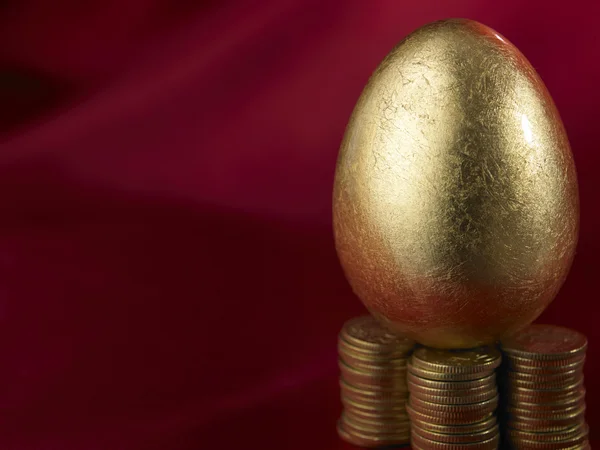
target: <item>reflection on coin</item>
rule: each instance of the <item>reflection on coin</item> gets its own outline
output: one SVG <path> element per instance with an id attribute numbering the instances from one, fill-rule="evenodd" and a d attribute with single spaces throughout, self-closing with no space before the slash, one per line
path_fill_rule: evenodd
<path id="1" fill-rule="evenodd" d="M 555 374 L 558 372 L 577 370 L 581 370 L 585 362 L 585 358 L 563 365 L 552 365 L 544 364 L 544 362 L 535 362 L 534 360 L 530 360 L 514 357 L 507 357 L 505 360 L 507 367 L 512 371 L 533 374 L 533 375 L 546 374 Z"/>
<path id="2" fill-rule="evenodd" d="M 405 414 L 405 405 L 408 400 L 407 398 L 394 403 L 384 403 L 375 401 L 371 402 L 367 402 L 350 398 L 345 396 L 341 396 L 341 401 L 345 408 L 353 410 L 355 409 L 370 413 L 378 413 L 386 411 L 391 413 L 400 414 L 400 413 Z"/>
<path id="3" fill-rule="evenodd" d="M 418 377 L 430 380 L 445 381 L 450 381 L 454 382 L 459 381 L 467 381 L 479 379 L 489 376 L 489 373 L 450 373 L 431 371 L 415 365 L 409 362 L 407 368 L 409 372 Z"/>
<path id="4" fill-rule="evenodd" d="M 411 351 L 410 349 L 401 348 L 397 348 L 393 350 L 387 350 L 387 352 L 381 352 L 371 347 L 367 348 L 354 346 L 350 344 L 340 337 L 338 340 L 338 351 L 339 355 L 354 355 L 355 357 L 359 357 L 364 360 L 376 362 L 402 358 L 406 358 L 410 355 Z"/>
<path id="5" fill-rule="evenodd" d="M 585 404 L 585 395 L 580 395 L 575 397 L 563 399 L 556 401 L 548 402 L 544 403 L 540 402 L 526 402 L 520 401 L 513 404 L 513 405 L 527 410 L 534 411 L 549 411 L 566 408 L 581 406 Z"/>
<path id="6" fill-rule="evenodd" d="M 559 382 L 567 380 L 577 380 L 583 377 L 583 367 L 579 368 L 579 369 L 567 371 L 561 371 L 553 373 L 539 374 L 535 374 L 519 372 L 508 371 L 506 375 L 511 380 L 518 380 L 528 382 L 538 382 L 543 384 Z"/>
<path id="7" fill-rule="evenodd" d="M 579 446 L 583 444 L 587 441 L 587 435 L 581 433 L 580 435 L 572 437 L 562 441 L 545 442 L 541 442 L 537 439 L 533 440 L 519 439 L 518 441 L 514 441 L 514 443 L 517 448 L 532 449 L 542 449 L 546 450 L 555 449 L 562 449 L 569 448 L 575 446 Z"/>
<path id="8" fill-rule="evenodd" d="M 375 383 L 372 380 L 364 381 L 355 378 L 349 375 L 350 378 L 345 378 L 349 384 L 358 389 L 363 390 L 363 394 L 369 392 L 374 394 L 379 393 L 386 396 L 390 391 L 398 393 L 408 393 L 408 386 L 406 381 L 404 378 L 400 377 L 391 380 L 385 380 L 382 382 L 378 379 Z"/>
<path id="9" fill-rule="evenodd" d="M 376 410 L 367 411 L 362 408 L 357 408 L 351 405 L 345 405 L 345 411 L 353 417 L 365 420 L 374 421 L 378 420 L 381 421 L 390 421 L 394 420 L 399 421 L 405 420 L 408 416 L 408 412 L 404 411 L 389 411 L 385 410 L 375 411 Z"/>
<path id="10" fill-rule="evenodd" d="M 446 450 L 456 449 L 456 444 L 450 444 L 448 443 L 435 441 L 419 435 L 415 429 L 413 429 L 411 435 L 411 444 L 420 448 Z M 479 450 L 484 450 L 497 449 L 499 442 L 499 436 L 497 433 L 496 435 L 483 441 L 472 443 L 466 443 L 460 444 L 460 449 Z"/>
<path id="11" fill-rule="evenodd" d="M 574 414 L 578 414 L 586 405 L 579 404 L 569 407 L 559 406 L 554 409 L 528 409 L 519 404 L 519 407 L 509 406 L 506 409 L 507 415 L 512 416 L 519 417 L 519 419 L 543 419 L 558 420 L 571 418 Z"/>
<path id="12" fill-rule="evenodd" d="M 356 358 L 346 354 L 340 354 L 340 360 L 344 362 L 344 364 L 357 370 L 373 373 L 382 374 L 388 374 L 397 371 L 406 372 L 407 359 L 394 360 L 390 360 L 384 363 L 382 362 L 371 362 Z"/>
<path id="13" fill-rule="evenodd" d="M 518 421 L 513 418 L 507 420 L 506 423 L 507 428 L 510 429 L 522 431 L 526 431 L 538 433 L 554 433 L 561 432 L 567 430 L 573 426 L 573 423 L 578 423 L 578 419 L 571 422 L 563 423 L 546 423 L 524 422 Z"/>
<path id="14" fill-rule="evenodd" d="M 341 394 L 351 398 L 364 400 L 366 402 L 371 402 L 375 401 L 385 403 L 394 403 L 406 399 L 408 395 L 407 389 L 400 390 L 392 388 L 385 389 L 381 388 L 377 390 L 373 389 L 373 387 L 368 385 L 362 386 L 354 386 L 349 384 L 342 378 L 340 378 L 340 384 Z"/>
<path id="15" fill-rule="evenodd" d="M 450 381 L 430 380 L 411 373 L 409 369 L 407 373 L 407 381 L 411 384 L 430 388 L 455 391 L 456 390 L 464 390 L 476 388 L 483 386 L 490 388 L 496 388 L 496 375 L 493 373 L 487 376 L 473 380 L 461 381 Z"/>
<path id="16" fill-rule="evenodd" d="M 578 399 L 585 396 L 585 389 L 581 388 L 573 391 L 567 391 L 564 393 L 558 393 L 551 391 L 545 391 L 523 390 L 511 392 L 505 396 L 510 404 L 529 403 L 536 403 L 540 404 L 553 403 Z"/>
<path id="17" fill-rule="evenodd" d="M 374 427 L 355 420 L 350 416 L 344 413 L 342 413 L 341 419 L 344 425 L 344 428 L 351 431 L 356 431 L 364 435 L 388 436 L 391 435 L 406 435 L 410 430 L 410 422 L 408 421 L 391 423 L 386 424 L 387 426 L 381 426 L 377 422 Z"/>
<path id="18" fill-rule="evenodd" d="M 355 427 L 362 428 L 366 428 L 372 430 L 378 430 L 382 432 L 389 432 L 395 430 L 399 427 L 403 428 L 408 427 L 410 423 L 407 415 L 403 417 L 383 418 L 379 418 L 371 419 L 357 416 L 350 411 L 343 411 L 342 416 L 346 422 L 352 423 Z"/>
<path id="19" fill-rule="evenodd" d="M 545 431 L 549 427 L 555 427 L 556 429 L 572 427 L 573 423 L 577 423 L 585 416 L 585 407 L 581 407 L 577 410 L 569 414 L 561 414 L 560 416 L 536 418 L 513 414 L 508 416 L 508 422 L 512 428 L 513 428 L 525 431 Z"/>
<path id="20" fill-rule="evenodd" d="M 413 431 L 423 437 L 433 441 L 454 444 L 464 444 L 483 441 L 490 439 L 498 435 L 499 431 L 498 425 L 494 425 L 490 428 L 479 432 L 462 434 L 449 434 L 436 432 L 418 427 L 415 423 L 412 426 Z"/>
<path id="21" fill-rule="evenodd" d="M 379 355 L 370 355 L 370 356 L 356 352 L 345 351 L 341 346 L 338 349 L 340 359 L 344 360 L 348 365 L 357 367 L 362 366 L 378 368 L 393 368 L 406 365 L 407 358 L 406 356 L 396 357 L 382 357 Z"/>
<path id="22" fill-rule="evenodd" d="M 355 430 L 350 431 L 344 427 L 342 420 L 339 420 L 337 427 L 338 435 L 345 441 L 353 445 L 362 447 L 373 448 L 396 445 L 408 444 L 409 440 L 410 440 L 409 433 L 398 435 L 386 435 L 382 436 L 372 435 L 366 435 Z"/>
<path id="23" fill-rule="evenodd" d="M 341 402 L 344 408 L 337 427 L 341 438 L 355 445 L 370 447 L 408 443 L 410 434 L 410 422 L 405 406 L 408 400 L 407 369 L 407 360 L 415 344 L 412 340 L 392 334 L 382 326 L 371 316 L 363 316 L 347 321 L 338 335 L 338 362 L 341 374 L 340 379 Z"/>
<path id="24" fill-rule="evenodd" d="M 413 418 L 411 422 L 413 424 L 419 428 L 438 433 L 447 434 L 459 434 L 461 435 L 481 433 L 495 426 L 497 419 L 495 415 L 491 415 L 484 420 L 479 422 L 459 425 L 443 425 L 421 420 L 417 418 Z"/>
<path id="25" fill-rule="evenodd" d="M 340 360 L 338 364 L 342 375 L 347 382 L 355 386 L 358 384 L 364 384 L 368 385 L 372 384 L 376 384 L 383 387 L 394 387 L 406 384 L 406 376 L 404 371 L 378 372 L 369 372 L 361 370 L 358 370 L 349 366 Z"/>
<path id="26" fill-rule="evenodd" d="M 433 404 L 448 405 L 460 405 L 473 404 L 487 401 L 497 396 L 497 390 L 486 390 L 469 395 L 468 393 L 458 396 L 459 395 L 453 396 L 445 394 L 442 396 L 435 396 L 424 393 L 416 389 L 411 389 L 411 397 L 414 399 L 419 399 Z"/>
<path id="27" fill-rule="evenodd" d="M 565 385 L 559 388 L 551 389 L 535 389 L 518 386 L 513 386 L 515 385 L 509 387 L 509 392 L 518 392 L 531 393 L 531 391 L 536 391 L 543 395 L 555 395 L 560 396 L 561 394 L 565 395 L 572 391 L 577 391 L 583 389 L 584 385 L 583 379 L 581 379 L 574 383 L 569 385 Z"/>
<path id="28" fill-rule="evenodd" d="M 525 358 L 540 360 L 561 360 L 575 358 L 585 353 L 587 346 L 587 340 L 585 336 L 577 331 L 562 327 L 551 325 L 533 324 L 518 333 L 508 338 L 504 339 L 502 343 L 503 351 L 510 355 Z"/>
<path id="29" fill-rule="evenodd" d="M 455 389 L 431 388 L 423 386 L 410 382 L 411 390 L 411 394 L 414 395 L 419 394 L 419 395 L 435 397 L 460 398 L 466 398 L 476 396 L 491 396 L 497 392 L 497 388 L 495 383 L 488 386 L 482 386 L 464 389 Z"/>
<path id="30" fill-rule="evenodd" d="M 498 397 L 496 396 L 488 400 L 476 403 L 468 404 L 438 404 L 425 401 L 417 397 L 412 396 L 410 400 L 410 404 L 413 409 L 417 410 L 429 415 L 436 414 L 443 414 L 447 416 L 452 416 L 457 415 L 465 417 L 472 414 L 489 413 L 494 412 L 498 405 Z"/>
<path id="31" fill-rule="evenodd" d="M 437 413 L 434 411 L 422 411 L 414 409 L 409 403 L 406 407 L 408 414 L 412 420 L 416 421 L 432 423 L 442 425 L 462 425 L 480 422 L 485 420 L 494 415 L 493 413 L 485 412 L 478 414 L 473 413 L 467 416 L 458 414 L 454 415 L 449 415 L 441 413 Z"/>
<path id="32" fill-rule="evenodd" d="M 491 347 L 458 351 L 433 349 L 421 347 L 415 350 L 407 366 L 407 380 L 410 393 L 409 402 L 406 408 L 411 419 L 413 448 L 432 449 L 495 449 L 499 441 L 499 429 L 495 415 L 499 399 L 495 371 L 501 361 L 501 353 L 495 348 Z"/>
<path id="33" fill-rule="evenodd" d="M 540 390 L 557 390 L 562 388 L 562 387 L 578 383 L 583 381 L 583 376 L 578 376 L 580 377 L 567 378 L 557 381 L 553 380 L 547 381 L 543 380 L 535 381 L 526 381 L 519 379 L 513 378 L 509 378 L 509 383 L 513 386 L 526 388 Z"/>
<path id="34" fill-rule="evenodd" d="M 413 352 L 412 365 L 430 371 L 448 374 L 488 374 L 500 365 L 501 359 L 500 353 L 497 349 L 490 347 L 486 347 L 473 350 L 466 350 L 458 351 L 433 349 L 425 347 L 420 347 Z M 481 378 L 474 375 L 472 378 Z"/>
<path id="35" fill-rule="evenodd" d="M 540 433 L 508 429 L 507 434 L 512 442 L 527 441 L 548 442 L 564 441 L 574 437 L 580 436 L 582 434 L 587 436 L 588 428 L 584 421 L 567 429 L 551 433 Z"/>
<path id="36" fill-rule="evenodd" d="M 370 315 L 366 315 L 351 319 L 345 323 L 339 337 L 349 344 L 356 347 L 364 349 L 371 349 L 380 353 L 391 353 L 395 352 L 399 349 L 404 349 L 408 352 L 414 345 L 414 341 L 404 337 L 400 337 L 391 333 L 380 324 L 375 318 Z"/>

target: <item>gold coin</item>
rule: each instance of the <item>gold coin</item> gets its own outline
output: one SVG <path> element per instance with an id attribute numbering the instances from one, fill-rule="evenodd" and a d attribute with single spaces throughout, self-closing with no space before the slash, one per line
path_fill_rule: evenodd
<path id="1" fill-rule="evenodd" d="M 362 434 L 379 436 L 386 435 L 398 435 L 403 434 L 405 435 L 410 432 L 410 421 L 397 421 L 383 424 L 379 423 L 372 425 L 362 423 L 355 420 L 344 412 L 342 412 L 341 419 L 346 429 L 350 431 L 355 431 Z"/>
<path id="2" fill-rule="evenodd" d="M 410 404 L 405 405 L 407 412 L 412 421 L 427 422 L 440 425 L 463 425 L 481 422 L 486 420 L 494 414 L 493 412 L 489 412 L 475 413 L 467 415 L 438 413 L 438 412 L 428 410 L 422 411 L 414 409 Z"/>
<path id="3" fill-rule="evenodd" d="M 339 368 L 344 379 L 347 380 L 349 384 L 355 385 L 360 384 L 364 385 L 377 384 L 381 386 L 389 387 L 402 386 L 406 384 L 406 373 L 401 371 L 397 371 L 374 373 L 355 369 L 346 365 L 343 361 L 339 361 Z"/>
<path id="4" fill-rule="evenodd" d="M 543 389 L 527 388 L 516 385 L 512 385 L 509 383 L 507 387 L 507 392 L 525 392 L 536 391 L 550 396 L 554 394 L 558 395 L 565 394 L 572 391 L 576 391 L 584 387 L 584 380 L 580 378 L 577 382 L 552 389 Z"/>
<path id="5" fill-rule="evenodd" d="M 509 429 L 539 433 L 558 433 L 567 430 L 584 419 L 582 416 L 580 419 L 566 422 L 567 423 L 546 423 L 544 424 L 528 422 L 520 422 L 516 420 L 512 419 L 506 419 L 506 427 Z"/>
<path id="6" fill-rule="evenodd" d="M 490 375 L 489 371 L 475 374 L 471 373 L 448 373 L 431 371 L 415 365 L 409 362 L 407 368 L 409 372 L 419 377 L 431 380 L 442 381 L 467 381 L 484 378 Z"/>
<path id="7" fill-rule="evenodd" d="M 338 352 L 340 356 L 349 359 L 358 360 L 360 364 L 368 363 L 376 365 L 401 364 L 404 364 L 410 356 L 403 354 L 383 353 L 385 354 L 377 353 L 367 353 L 359 351 L 345 344 L 343 340 L 338 340 Z"/>
<path id="8" fill-rule="evenodd" d="M 498 397 L 497 395 L 490 399 L 476 403 L 468 404 L 438 404 L 425 401 L 417 397 L 411 396 L 409 401 L 412 408 L 427 414 L 442 414 L 450 416 L 458 415 L 465 416 L 475 413 L 479 414 L 492 412 L 496 410 L 498 406 Z"/>
<path id="9" fill-rule="evenodd" d="M 342 416 L 346 422 L 352 423 L 354 427 L 364 428 L 370 430 L 379 431 L 388 433 L 400 428 L 405 428 L 410 426 L 410 423 L 408 415 L 404 416 L 388 418 L 367 418 L 355 415 L 352 411 L 346 410 L 342 412 Z"/>
<path id="10" fill-rule="evenodd" d="M 418 390 L 411 390 L 411 398 L 415 398 L 421 400 L 434 404 L 447 405 L 459 405 L 472 404 L 487 401 L 497 396 L 498 394 L 496 389 L 492 390 L 487 389 L 480 392 L 476 392 L 470 395 L 466 393 L 462 395 L 457 395 L 453 396 L 446 393 L 442 396 L 436 396 L 428 394 Z"/>
<path id="11" fill-rule="evenodd" d="M 362 360 L 346 354 L 339 354 L 339 359 L 348 366 L 358 370 L 373 373 L 392 373 L 396 371 L 406 372 L 407 359 L 397 360 L 392 360 L 373 362 Z"/>
<path id="12" fill-rule="evenodd" d="M 408 398 L 408 393 L 407 389 L 399 390 L 391 388 L 386 390 L 382 389 L 371 389 L 371 387 L 364 388 L 355 386 L 349 384 L 341 377 L 339 381 L 341 393 L 351 398 L 359 398 L 368 401 L 393 402 Z"/>
<path id="13" fill-rule="evenodd" d="M 579 422 L 585 416 L 585 405 L 575 411 L 568 414 L 563 414 L 552 417 L 534 418 L 514 414 L 508 416 L 508 424 L 513 428 L 525 431 L 538 431 L 540 432 L 547 431 L 547 427 L 559 427 L 568 428 Z"/>
<path id="14" fill-rule="evenodd" d="M 547 419 L 558 420 L 564 418 L 570 418 L 584 407 L 585 404 L 578 403 L 574 406 L 568 407 L 560 405 L 553 409 L 530 409 L 522 407 L 522 405 L 512 406 L 508 406 L 506 409 L 507 414 L 516 418 L 517 420 L 526 418 L 527 419 Z"/>
<path id="15" fill-rule="evenodd" d="M 405 406 L 408 400 L 406 399 L 393 403 L 383 403 L 375 401 L 367 402 L 361 400 L 348 397 L 341 395 L 341 401 L 345 408 L 350 409 L 358 409 L 370 413 L 389 412 L 398 414 L 405 413 Z"/>
<path id="16" fill-rule="evenodd" d="M 452 391 L 455 390 L 464 390 L 486 386 L 490 388 L 496 388 L 497 383 L 496 380 L 496 374 L 493 373 L 484 377 L 473 380 L 454 381 L 432 380 L 425 378 L 413 373 L 412 374 L 408 365 L 409 370 L 407 372 L 407 380 L 410 385 L 416 385 L 436 389 L 440 389 Z"/>
<path id="17" fill-rule="evenodd" d="M 408 444 L 410 439 L 408 433 L 405 435 L 393 435 L 382 437 L 373 436 L 369 435 L 365 435 L 354 430 L 350 432 L 348 429 L 344 428 L 344 425 L 341 420 L 338 422 L 337 429 L 339 437 L 343 440 L 352 445 L 369 448 L 374 448 L 388 446 Z"/>
<path id="18" fill-rule="evenodd" d="M 408 417 L 408 413 L 405 409 L 399 410 L 366 410 L 363 408 L 357 407 L 353 405 L 345 405 L 345 411 L 353 417 L 369 421 L 378 421 L 382 420 L 391 421 L 405 421 Z"/>
<path id="19" fill-rule="evenodd" d="M 396 379 L 373 382 L 372 380 L 366 382 L 352 377 L 348 378 L 342 375 L 341 378 L 346 380 L 345 381 L 349 384 L 358 389 L 371 392 L 379 392 L 385 395 L 389 392 L 404 393 L 408 393 L 408 387 L 406 381 L 400 378 Z"/>
<path id="20" fill-rule="evenodd" d="M 552 390 L 559 389 L 563 387 L 578 383 L 583 380 L 583 375 L 578 375 L 578 376 L 569 378 L 544 380 L 541 379 L 537 381 L 529 380 L 525 380 L 511 377 L 508 379 L 508 383 L 513 386 L 518 386 L 526 388 L 542 390 Z"/>
<path id="21" fill-rule="evenodd" d="M 338 338 L 338 354 L 347 354 L 362 358 L 362 359 L 376 362 L 397 359 L 406 359 L 410 356 L 411 350 L 398 350 L 391 352 L 383 352 L 370 349 L 356 347 L 351 345 L 341 338 Z"/>
<path id="22" fill-rule="evenodd" d="M 417 425 L 413 423 L 412 428 L 416 433 L 425 438 L 438 442 L 442 442 L 452 444 L 465 444 L 484 441 L 498 435 L 499 433 L 499 428 L 497 424 L 485 430 L 479 432 L 462 434 L 449 434 L 436 432 L 418 427 Z"/>
<path id="23" fill-rule="evenodd" d="M 481 386 L 473 388 L 461 389 L 451 389 L 431 388 L 408 382 L 409 388 L 412 395 L 423 397 L 425 396 L 430 397 L 438 397 L 455 399 L 467 398 L 471 398 L 475 396 L 490 397 L 497 393 L 497 388 L 495 384 L 488 386 Z M 465 401 L 466 404 L 471 402 Z M 446 403 L 445 401 L 439 403 Z"/>
<path id="24" fill-rule="evenodd" d="M 511 405 L 513 406 L 529 410 L 546 410 L 544 411 L 553 410 L 581 406 L 585 404 L 585 395 L 580 395 L 575 397 L 569 397 L 558 401 L 542 403 L 543 402 L 518 402 Z"/>
<path id="25" fill-rule="evenodd" d="M 411 434 L 411 445 L 414 445 L 420 448 L 424 448 L 433 450 L 437 449 L 442 450 L 456 450 L 457 444 L 453 443 L 441 442 L 426 438 L 418 434 L 416 430 L 413 427 Z M 489 450 L 498 448 L 499 440 L 499 435 L 497 434 L 490 438 L 478 442 L 464 443 L 460 444 L 460 449 L 481 450 Z"/>
<path id="26" fill-rule="evenodd" d="M 512 388 L 506 395 L 508 400 L 513 404 L 526 403 L 546 403 L 567 402 L 574 399 L 584 397 L 586 392 L 581 383 L 574 389 L 569 389 L 560 391 L 538 390 L 519 388 Z"/>
<path id="27" fill-rule="evenodd" d="M 507 371 L 506 373 L 507 379 L 511 381 L 516 380 L 545 383 L 552 383 L 572 379 L 577 380 L 583 376 L 583 368 L 567 371 L 561 371 L 554 373 L 546 373 L 536 374 L 519 372 Z"/>
<path id="28" fill-rule="evenodd" d="M 540 360 L 566 360 L 578 357 L 585 353 L 587 346 L 587 338 L 582 334 L 574 330 L 554 325 L 533 324 L 510 337 L 503 339 L 502 344 L 502 348 L 505 353 L 519 357 Z"/>
<path id="29" fill-rule="evenodd" d="M 569 448 L 575 446 L 584 444 L 587 440 L 587 434 L 580 434 L 580 435 L 572 437 L 562 441 L 545 442 L 541 442 L 538 440 L 528 440 L 524 439 L 514 440 L 515 448 L 524 449 L 555 450 Z"/>
<path id="30" fill-rule="evenodd" d="M 348 320 L 344 325 L 340 333 L 340 339 L 355 347 L 383 353 L 406 352 L 410 351 L 414 346 L 414 341 L 396 334 L 392 334 L 384 327 L 372 315 L 365 315 Z"/>
<path id="31" fill-rule="evenodd" d="M 587 435 L 588 431 L 588 425 L 583 421 L 571 427 L 561 431 L 553 432 L 540 433 L 510 429 L 506 429 L 506 435 L 512 442 L 525 441 L 550 442 L 563 441 L 583 434 Z"/>
<path id="32" fill-rule="evenodd" d="M 461 435 L 481 433 L 495 426 L 497 422 L 497 419 L 495 415 L 491 415 L 482 421 L 473 423 L 458 425 L 443 425 L 421 420 L 415 417 L 411 419 L 411 424 L 421 429 L 443 434 L 457 434 Z"/>
<path id="33" fill-rule="evenodd" d="M 441 350 L 424 347 L 420 347 L 414 351 L 411 359 L 412 365 L 430 371 L 448 374 L 479 374 L 483 373 L 488 374 L 500 365 L 501 359 L 501 355 L 499 351 L 492 347 L 483 347 L 479 349 L 469 350 Z"/>
<path id="34" fill-rule="evenodd" d="M 585 362 L 585 357 L 576 361 L 569 361 L 568 364 L 560 365 L 561 361 L 555 362 L 555 364 L 545 364 L 545 361 L 528 360 L 528 359 L 507 356 L 505 360 L 507 367 L 512 371 L 533 374 L 556 374 L 556 373 L 582 369 Z"/>

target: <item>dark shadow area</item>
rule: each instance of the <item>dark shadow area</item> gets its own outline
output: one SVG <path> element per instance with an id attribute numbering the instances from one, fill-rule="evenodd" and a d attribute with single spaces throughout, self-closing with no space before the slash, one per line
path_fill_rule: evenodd
<path id="1" fill-rule="evenodd" d="M 26 124 L 34 122 L 55 109 L 60 105 L 71 98 L 72 89 L 68 84 L 44 74 L 28 69 L 14 67 L 3 64 L 0 68 L 0 139 L 13 132 L 17 131 Z"/>

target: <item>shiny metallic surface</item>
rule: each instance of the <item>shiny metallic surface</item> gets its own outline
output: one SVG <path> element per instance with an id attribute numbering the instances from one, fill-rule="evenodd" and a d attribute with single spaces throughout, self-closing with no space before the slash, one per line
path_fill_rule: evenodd
<path id="1" fill-rule="evenodd" d="M 437 389 L 449 391 L 460 391 L 477 388 L 484 386 L 490 388 L 496 388 L 497 382 L 495 373 L 476 380 L 458 381 L 453 382 L 427 379 L 408 372 L 407 375 L 407 380 L 411 385 L 424 387 L 433 389 Z"/>
<path id="2" fill-rule="evenodd" d="M 394 331 L 401 332 L 423 344 L 440 348 L 468 348 L 490 343 L 525 326 L 535 319 L 553 299 L 565 279 L 573 258 L 579 228 L 579 210 L 577 180 L 568 140 L 558 113 L 545 86 L 525 57 L 502 36 L 482 24 L 466 20 L 448 20 L 427 25 L 408 36 L 380 64 L 360 97 L 348 125 L 339 154 L 333 196 L 334 238 L 341 263 L 352 288 L 372 313 Z"/>
<path id="3" fill-rule="evenodd" d="M 453 433 L 440 433 L 418 427 L 417 425 L 413 424 L 412 427 L 413 431 L 420 436 L 437 442 L 441 442 L 455 445 L 477 443 L 488 439 L 493 438 L 499 434 L 499 429 L 497 424 L 487 429 L 477 432 L 457 434 Z"/>
<path id="4" fill-rule="evenodd" d="M 406 408 L 411 421 L 415 421 L 417 422 L 448 426 L 463 426 L 485 421 L 486 421 L 495 414 L 491 413 L 483 413 L 477 417 L 473 416 L 465 417 L 458 415 L 453 415 L 449 416 L 442 413 L 438 413 L 430 411 L 422 411 L 412 408 L 409 402 Z"/>
<path id="5" fill-rule="evenodd" d="M 409 362 L 407 366 L 409 373 L 428 380 L 443 381 L 455 381 L 453 382 L 462 381 L 460 382 L 475 380 L 482 378 L 484 378 L 484 374 L 479 373 L 479 374 L 456 372 L 458 373 L 451 373 L 424 369 L 413 362 Z M 489 373 L 485 373 L 485 377 L 489 376 Z"/>
<path id="6" fill-rule="evenodd" d="M 588 426 L 584 423 L 577 425 L 565 430 L 555 433 L 539 433 L 527 432 L 516 430 L 509 430 L 508 434 L 510 441 L 517 443 L 520 440 L 543 442 L 553 442 L 566 440 L 573 437 L 576 437 L 582 434 L 588 434 Z"/>
<path id="7" fill-rule="evenodd" d="M 462 395 L 449 395 L 450 391 L 441 393 L 443 395 L 431 395 L 421 390 L 419 386 L 411 385 L 411 398 L 418 400 L 422 400 L 429 403 L 444 405 L 464 405 L 487 401 L 497 396 L 497 389 L 480 391 L 481 392 L 470 393 L 467 391 Z"/>
<path id="8" fill-rule="evenodd" d="M 451 403 L 449 402 L 444 404 L 428 402 L 420 397 L 411 395 L 410 400 L 411 407 L 427 414 L 444 414 L 450 417 L 457 416 L 465 417 L 465 418 L 471 414 L 481 415 L 481 413 L 487 414 L 488 413 L 495 412 L 498 406 L 498 397 L 497 395 L 489 399 L 480 401 L 476 403 L 464 404 Z"/>
<path id="9" fill-rule="evenodd" d="M 444 350 L 420 347 L 413 352 L 408 366 L 410 375 L 407 379 L 410 396 L 406 407 L 412 423 L 411 446 L 418 448 L 496 448 L 499 440 L 499 428 L 496 421 L 496 413 L 499 403 L 499 397 L 496 383 L 495 372 L 501 361 L 501 353 L 494 347 L 485 347 L 464 351 Z M 472 385 L 474 379 L 485 381 Z M 432 380 L 436 380 L 434 386 L 427 386 Z"/>
<path id="10" fill-rule="evenodd" d="M 398 445 L 399 442 L 409 442 L 409 433 L 388 435 L 368 434 L 361 433 L 354 429 L 350 428 L 342 419 L 338 421 L 337 429 L 339 437 L 349 443 L 356 446 L 368 448 L 374 448 Z"/>
<path id="11" fill-rule="evenodd" d="M 528 360 L 523 358 L 513 357 L 507 355 L 504 359 L 508 368 L 512 371 L 526 373 L 532 375 L 554 375 L 563 372 L 582 371 L 585 362 L 585 358 L 565 365 L 544 364 L 534 360 Z"/>
<path id="12" fill-rule="evenodd" d="M 420 347 L 414 351 L 412 359 L 413 364 L 427 370 L 448 373 L 458 373 L 473 374 L 473 378 L 480 378 L 479 374 L 484 373 L 488 374 L 499 366 L 501 362 L 501 354 L 495 347 L 486 347 L 475 349 L 459 351 L 451 351 Z"/>
<path id="13" fill-rule="evenodd" d="M 427 438 L 419 434 L 417 428 L 413 428 L 411 431 L 411 445 L 419 448 L 423 448 L 433 450 L 454 450 L 458 448 L 461 448 L 473 450 L 496 450 L 499 445 L 499 435 L 497 434 L 484 440 L 477 442 L 470 442 L 458 444 L 454 442 L 449 443 L 447 442 L 442 442 Z"/>
<path id="14" fill-rule="evenodd" d="M 508 337 L 502 341 L 502 345 L 503 351 L 510 356 L 527 359 L 548 361 L 545 363 L 550 365 L 550 361 L 555 361 L 560 365 L 565 365 L 580 359 L 584 355 L 587 348 L 587 340 L 586 336 L 579 332 L 568 328 L 547 324 L 533 324 Z"/>
<path id="15" fill-rule="evenodd" d="M 503 358 L 508 363 L 503 366 L 504 372 L 500 374 L 503 381 L 505 427 L 504 438 L 511 448 L 568 448 L 578 445 L 582 446 L 587 445 L 588 428 L 585 419 L 586 408 L 583 369 L 586 354 L 587 338 L 577 331 L 551 325 L 533 325 L 502 341 Z"/>
<path id="16" fill-rule="evenodd" d="M 341 439 L 355 445 L 366 447 L 378 447 L 386 445 L 399 445 L 408 443 L 410 434 L 409 416 L 405 406 L 408 401 L 407 370 L 405 365 L 413 350 L 414 342 L 398 335 L 392 334 L 370 315 L 349 319 L 343 326 L 338 336 L 338 362 L 340 369 L 340 399 L 344 409 L 338 422 L 338 433 Z"/>
<path id="17" fill-rule="evenodd" d="M 496 416 L 491 416 L 483 421 L 476 423 L 464 425 L 440 425 L 426 421 L 416 420 L 412 420 L 411 425 L 422 430 L 432 431 L 441 434 L 458 435 L 463 435 L 484 433 L 487 430 L 494 429 L 497 423 Z"/>
<path id="18" fill-rule="evenodd" d="M 372 315 L 364 315 L 348 320 L 344 325 L 339 335 L 339 343 L 343 346 L 348 346 L 358 354 L 370 353 L 378 356 L 388 358 L 392 355 L 398 355 L 402 356 L 413 349 L 415 342 L 403 336 L 392 334 L 385 328 Z"/>

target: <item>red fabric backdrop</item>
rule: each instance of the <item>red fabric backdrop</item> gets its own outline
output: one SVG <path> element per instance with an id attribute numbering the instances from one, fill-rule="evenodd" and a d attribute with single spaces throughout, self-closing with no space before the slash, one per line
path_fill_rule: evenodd
<path id="1" fill-rule="evenodd" d="M 236 448 L 343 449 L 334 431 L 339 412 L 335 340 L 342 321 L 363 311 L 347 285 L 336 260 L 330 224 L 330 195 L 337 149 L 349 114 L 371 71 L 396 42 L 422 23 L 449 17 L 466 17 L 482 21 L 504 34 L 525 53 L 547 83 L 567 126 L 579 172 L 582 203 L 582 230 L 577 258 L 566 286 L 542 319 L 580 329 L 591 339 L 587 364 L 588 416 L 594 439 L 600 420 L 600 387 L 592 381 L 600 372 L 597 280 L 600 243 L 598 120 L 600 65 L 599 2 L 574 0 L 551 5 L 546 1 L 362 1 L 279 0 L 258 2 L 175 2 L 164 0 L 75 1 L 9 0 L 0 3 L 0 340 L 0 449 L 232 449 Z"/>

